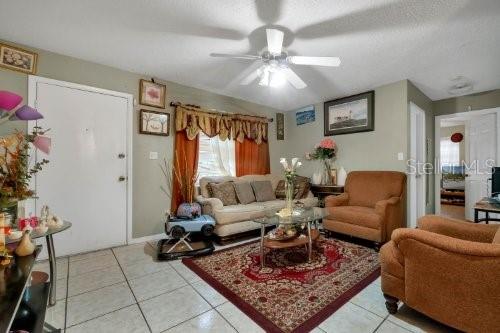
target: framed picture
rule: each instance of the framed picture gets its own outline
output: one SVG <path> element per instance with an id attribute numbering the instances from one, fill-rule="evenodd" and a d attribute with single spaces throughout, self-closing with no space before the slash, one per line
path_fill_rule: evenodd
<path id="1" fill-rule="evenodd" d="M 141 134 L 147 134 L 165 136 L 169 136 L 170 128 L 170 114 L 162 112 L 150 110 L 141 109 L 140 112 L 139 130 Z"/>
<path id="2" fill-rule="evenodd" d="M 140 82 L 140 104 L 160 108 L 165 108 L 166 87 L 165 85 L 141 79 Z"/>
<path id="3" fill-rule="evenodd" d="M 284 140 L 284 130 L 285 132 L 284 123 L 284 114 L 282 113 L 276 113 L 276 117 L 277 121 L 276 125 L 277 127 L 277 140 Z"/>
<path id="4" fill-rule="evenodd" d="M 0 44 L 0 67 L 2 67 L 13 70 L 29 74 L 36 74 L 37 58 L 37 54 L 33 52 L 19 48 L 3 44 Z"/>
<path id="5" fill-rule="evenodd" d="M 374 90 L 360 94 L 329 101 L 324 103 L 324 135 L 327 136 L 362 132 L 374 130 Z"/>
<path id="6" fill-rule="evenodd" d="M 315 109 L 314 105 L 310 105 L 300 109 L 296 111 L 296 123 L 297 125 L 301 125 L 316 121 L 315 120 Z"/>

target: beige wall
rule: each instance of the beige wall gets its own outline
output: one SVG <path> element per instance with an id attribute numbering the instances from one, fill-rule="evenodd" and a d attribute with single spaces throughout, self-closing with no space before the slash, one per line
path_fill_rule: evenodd
<path id="1" fill-rule="evenodd" d="M 340 135 L 331 137 L 337 142 L 338 154 L 335 163 L 337 167 L 343 166 L 347 171 L 358 170 L 389 170 L 406 171 L 405 161 L 398 161 L 397 156 L 398 152 L 403 152 L 406 159 L 407 145 L 407 100 L 406 96 L 407 84 L 405 80 L 375 88 L 375 131 Z M 324 137 L 323 120 L 324 122 L 323 102 L 315 104 L 316 114 L 315 122 L 297 126 L 295 120 L 295 111 L 287 112 L 287 122 L 286 135 L 288 148 L 286 152 L 289 157 L 295 156 L 303 158 L 305 153 L 312 150 Z M 320 161 L 305 161 L 300 173 L 306 176 L 310 176 L 315 172 L 323 170 Z"/>
<path id="2" fill-rule="evenodd" d="M 134 238 L 162 233 L 163 227 L 160 222 L 164 212 L 170 208 L 170 201 L 159 188 L 164 180 L 158 164 L 165 158 L 172 159 L 173 143 L 173 136 L 163 137 L 138 134 L 138 115 L 139 109 L 149 107 L 137 106 L 134 108 L 133 151 L 133 234 Z M 137 100 L 138 94 L 139 79 L 149 77 L 45 51 L 36 50 L 39 54 L 39 62 L 37 75 L 53 79 L 72 82 L 132 94 Z M 231 112 L 263 115 L 274 118 L 278 110 L 237 99 L 181 85 L 171 82 L 164 82 L 167 86 L 167 105 L 172 101 L 178 101 Z M 13 91 L 27 97 L 27 75 L 9 70 L 0 69 L 0 89 Z M 270 125 L 270 150 L 272 171 L 278 170 L 280 151 L 284 149 L 285 141 L 276 142 L 276 121 Z M 159 160 L 149 160 L 149 151 L 155 151 L 159 153 Z M 26 123 L 16 122 L 16 127 L 25 131 Z M 167 106 L 166 112 L 172 113 L 173 109 Z"/>
<path id="3" fill-rule="evenodd" d="M 427 144 L 426 151 L 426 163 L 433 163 L 434 155 L 434 142 L 435 124 L 433 110 L 433 105 L 432 101 L 417 88 L 411 81 L 407 81 L 407 97 L 408 103 L 413 103 L 425 112 L 425 128 Z M 435 178 L 433 174 L 431 175 L 427 175 L 426 182 L 426 213 L 434 213 L 434 184 Z M 410 140 L 408 136 L 408 154 L 410 151 Z M 408 119 L 408 129 L 410 125 Z M 407 135 L 410 135 L 409 130 Z"/>
<path id="4" fill-rule="evenodd" d="M 495 90 L 463 96 L 439 100 L 433 102 L 434 115 L 436 116 L 454 113 L 465 112 L 471 110 L 479 110 L 497 107 L 500 107 L 500 88 Z"/>

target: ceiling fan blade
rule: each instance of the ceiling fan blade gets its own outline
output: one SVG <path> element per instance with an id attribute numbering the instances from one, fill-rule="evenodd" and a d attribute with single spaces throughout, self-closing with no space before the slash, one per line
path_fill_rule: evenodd
<path id="1" fill-rule="evenodd" d="M 341 62 L 339 57 L 320 57 L 298 56 L 288 56 L 287 59 L 288 62 L 293 64 L 300 65 L 309 65 L 322 66 L 335 67 L 339 66 Z"/>
<path id="2" fill-rule="evenodd" d="M 261 59 L 261 56 L 253 55 L 237 55 L 218 53 L 210 53 L 210 57 L 215 57 L 230 58 L 237 59 L 256 60 Z"/>
<path id="3" fill-rule="evenodd" d="M 302 89 L 306 87 L 307 87 L 307 85 L 291 68 L 287 67 L 282 69 L 282 71 L 286 78 L 289 83 L 293 85 L 296 89 Z"/>
<path id="4" fill-rule="evenodd" d="M 272 54 L 281 54 L 282 50 L 283 40 L 284 36 L 284 32 L 276 29 L 266 29 L 267 41 L 268 47 L 268 51 Z"/>
<path id="5" fill-rule="evenodd" d="M 253 71 L 244 78 L 241 80 L 240 85 L 248 85 L 254 81 L 259 77 L 259 74 L 263 66 L 260 66 L 260 67 Z"/>

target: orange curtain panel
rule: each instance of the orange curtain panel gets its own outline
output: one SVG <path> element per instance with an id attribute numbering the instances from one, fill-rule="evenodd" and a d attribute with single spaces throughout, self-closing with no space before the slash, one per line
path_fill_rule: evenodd
<path id="1" fill-rule="evenodd" d="M 257 144 L 254 140 L 250 140 L 245 138 L 243 142 L 235 141 L 235 152 L 236 172 L 236 176 L 240 176 L 252 174 L 270 174 L 270 166 L 269 147 L 268 142 L 262 142 L 261 144 Z"/>
<path id="2" fill-rule="evenodd" d="M 197 135 L 193 140 L 189 140 L 185 131 L 178 131 L 175 136 L 174 153 L 174 162 L 173 164 L 174 168 L 179 168 L 183 174 L 190 178 L 197 173 L 199 144 L 199 138 Z M 183 198 L 183 194 L 181 186 L 175 175 L 172 178 L 172 187 L 171 212 L 176 213 L 178 206 L 184 201 L 189 201 L 188 198 Z"/>

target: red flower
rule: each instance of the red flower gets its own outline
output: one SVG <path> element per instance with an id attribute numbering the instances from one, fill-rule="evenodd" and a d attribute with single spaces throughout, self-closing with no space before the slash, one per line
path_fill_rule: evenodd
<path id="1" fill-rule="evenodd" d="M 148 89 L 147 91 L 147 95 L 152 98 L 154 99 L 158 99 L 159 97 L 159 92 L 157 90 L 153 89 Z"/>

